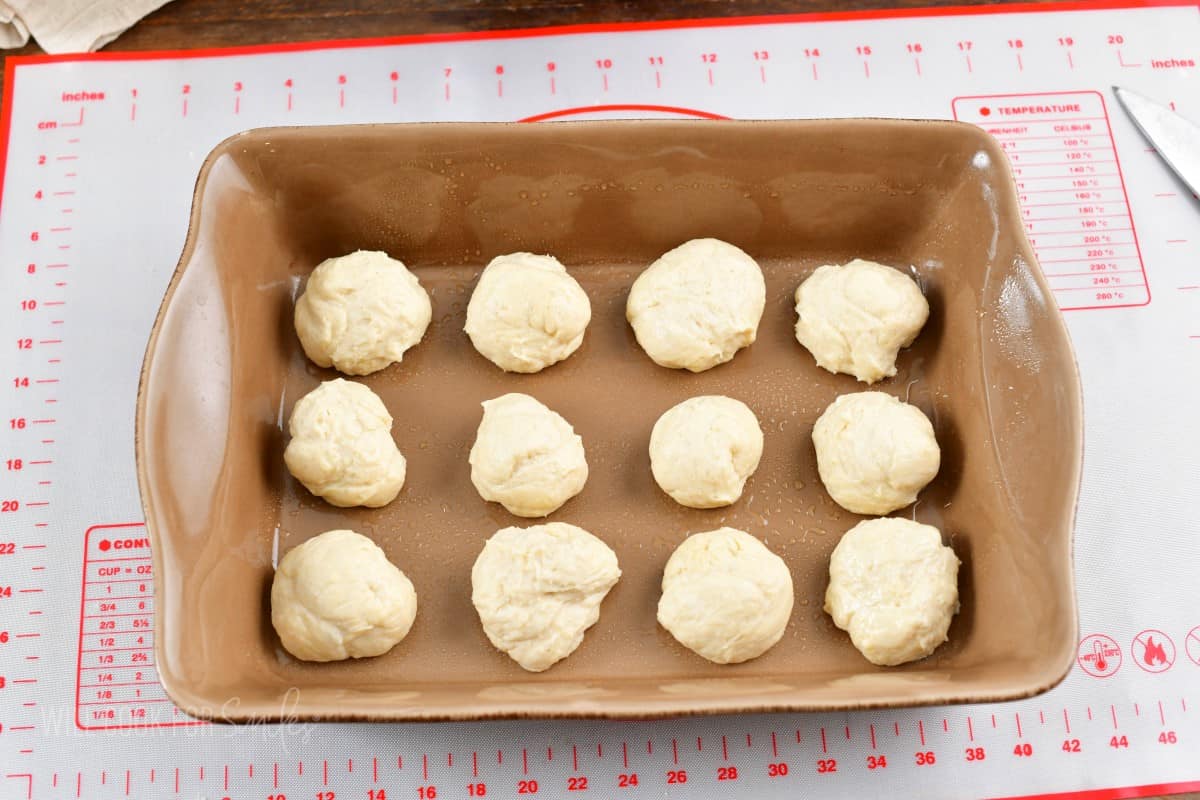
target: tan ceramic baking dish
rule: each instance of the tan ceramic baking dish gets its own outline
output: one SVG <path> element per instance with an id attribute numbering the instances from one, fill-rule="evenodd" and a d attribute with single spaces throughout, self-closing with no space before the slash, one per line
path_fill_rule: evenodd
<path id="1" fill-rule="evenodd" d="M 195 716 L 236 721 L 287 718 L 393 720 L 523 717 L 648 717 L 702 713 L 840 709 L 1010 699 L 1045 691 L 1065 676 L 1077 642 L 1070 543 L 1081 461 L 1081 389 L 1065 325 L 1023 234 L 1012 178 L 998 145 L 977 128 L 950 122 L 837 120 L 740 122 L 624 121 L 543 124 L 433 124 L 269 129 L 246 132 L 219 144 L 200 171 L 186 246 L 148 344 L 137 408 L 137 470 L 155 559 L 157 669 L 172 700 Z M 914 347 L 900 355 L 898 376 L 876 387 L 914 402 L 932 417 L 943 452 L 942 470 L 914 508 L 897 512 L 941 527 L 961 559 L 961 608 L 945 645 L 924 661 L 889 670 L 870 666 L 821 610 L 829 554 L 840 534 L 860 519 L 832 504 L 817 478 L 810 434 L 815 417 L 838 394 L 862 389 L 851 378 L 823 373 L 793 338 L 792 292 L 815 266 L 858 256 L 913 269 L 931 302 L 932 317 Z M 488 644 L 470 602 L 469 569 L 487 535 L 519 521 L 473 491 L 466 459 L 484 400 L 508 391 L 532 393 L 571 420 L 584 439 L 592 472 L 585 490 L 551 518 L 579 524 L 608 541 L 625 573 L 578 651 L 545 673 L 530 675 Z M 364 380 L 389 406 L 410 474 L 399 500 L 381 510 L 339 510 L 309 496 L 284 470 L 285 422 L 296 399 L 332 373 L 307 363 L 292 329 L 292 306 L 307 273 L 322 259 L 360 248 L 383 249 L 412 266 L 433 298 L 434 320 L 423 342 L 399 364 Z M 410 637 L 385 657 L 334 664 L 301 664 L 283 653 L 269 623 L 268 590 L 277 556 L 318 532 L 343 526 L 371 535 L 416 583 L 421 607 Z M 795 577 L 796 607 L 783 641 L 757 661 L 716 667 L 678 646 L 654 621 L 661 568 L 685 534 L 723 525 L 748 529 L 784 558 Z M 629 283 L 651 259 L 685 240 L 703 235 L 729 240 L 756 257 L 767 275 L 768 303 L 756 343 L 728 364 L 698 375 L 657 367 L 640 351 L 622 314 Z M 476 353 L 461 329 L 471 286 L 490 257 L 515 250 L 555 253 L 591 296 L 593 319 L 582 348 L 566 362 L 533 376 L 505 375 Z M 647 456 L 648 432 L 661 411 L 689 396 L 707 392 L 737 396 L 755 409 L 767 436 L 763 460 L 739 504 L 702 512 L 677 506 L 652 483 Z"/>

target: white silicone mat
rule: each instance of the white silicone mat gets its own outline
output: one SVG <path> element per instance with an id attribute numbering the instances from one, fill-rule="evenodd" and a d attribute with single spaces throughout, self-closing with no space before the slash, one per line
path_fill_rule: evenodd
<path id="1" fill-rule="evenodd" d="M 9 59 L 4 99 L 3 197 L 0 207 L 0 798 L 315 798 L 599 797 L 999 796 L 1099 790 L 1093 798 L 1200 789 L 1200 500 L 1200 427 L 1195 420 L 1200 381 L 1200 204 L 1170 174 L 1114 103 L 1110 85 L 1127 85 L 1200 118 L 1200 9 L 1194 4 L 1076 4 L 693 22 L 176 53 Z M 1000 137 L 1015 162 L 1029 234 L 1067 316 L 1084 379 L 1086 416 L 1085 474 L 1076 537 L 1082 639 L 1076 666 L 1060 688 L 1024 703 L 875 713 L 726 717 L 645 723 L 535 723 L 231 727 L 187 722 L 154 680 L 150 565 L 133 470 L 133 403 L 146 336 L 181 248 L 195 173 L 210 147 L 230 133 L 263 125 L 429 120 L 497 120 L 665 115 L 752 117 L 888 116 L 957 118 L 981 124 Z"/>

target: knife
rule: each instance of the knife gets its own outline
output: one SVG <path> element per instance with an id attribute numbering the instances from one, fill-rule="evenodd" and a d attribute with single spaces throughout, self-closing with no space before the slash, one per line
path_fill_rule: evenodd
<path id="1" fill-rule="evenodd" d="M 1124 88 L 1112 86 L 1114 93 L 1118 100 L 1137 127 L 1181 180 L 1196 194 L 1200 194 L 1200 126 L 1186 119 L 1171 109 L 1155 102 L 1140 94 Z"/>

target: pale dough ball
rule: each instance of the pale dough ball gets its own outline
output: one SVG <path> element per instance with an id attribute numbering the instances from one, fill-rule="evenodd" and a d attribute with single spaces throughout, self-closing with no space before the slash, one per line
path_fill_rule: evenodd
<path id="1" fill-rule="evenodd" d="M 858 514 L 883 515 L 913 503 L 919 493 L 937 474 L 940 464 L 940 450 L 930 421 L 920 409 L 882 392 L 861 392 L 842 395 L 827 407 L 815 424 L 812 434 L 820 477 L 830 495 L 843 508 Z"/>
<path id="2" fill-rule="evenodd" d="M 763 451 L 763 435 L 753 411 L 742 402 L 725 396 L 699 396 L 687 400 L 666 411 L 657 421 L 652 431 L 649 448 L 653 476 L 660 488 L 680 504 L 694 508 L 713 508 L 732 504 L 741 496 L 745 482 L 758 466 Z"/>
<path id="3" fill-rule="evenodd" d="M 725 527 L 689 536 L 674 552 L 666 563 L 657 615 L 658 621 L 682 644 L 708 660 L 721 664 L 738 663 L 760 656 L 781 639 L 793 608 L 793 584 L 787 565 L 756 538 L 740 530 Z"/>
<path id="4" fill-rule="evenodd" d="M 331 366 L 351 376 L 371 374 L 401 360 L 405 351 L 420 341 L 430 323 L 432 311 L 430 299 L 416 277 L 399 261 L 382 252 L 357 251 L 345 256 L 328 259 L 317 266 L 309 277 L 304 292 L 296 302 L 294 318 L 296 331 L 307 357 L 323 368 Z"/>
<path id="5" fill-rule="evenodd" d="M 558 260 L 550 256 L 520 252 L 494 258 L 484 270 L 473 292 L 467 308 L 465 330 L 479 353 L 507 372 L 535 373 L 570 356 L 581 344 L 591 316 L 590 302 L 585 292 Z"/>
<path id="6" fill-rule="evenodd" d="M 271 619 L 286 651 L 301 660 L 322 662 L 376 656 L 385 653 L 407 636 L 417 613 L 417 595 L 411 582 L 369 538 L 349 530 L 332 530 L 316 536 L 286 553 L 279 563 L 271 588 Z"/>
<path id="7" fill-rule="evenodd" d="M 899 350 L 913 342 L 929 317 L 929 305 L 915 281 L 902 271 L 870 261 L 856 259 L 846 264 L 821 266 L 798 287 L 795 297 L 798 316 L 796 335 L 799 342 L 812 353 L 818 365 L 831 372 L 849 374 L 868 384 L 896 374 L 895 362 Z"/>
<path id="8" fill-rule="evenodd" d="M 295 403 L 289 422 L 291 440 L 285 449 L 284 458 L 289 471 L 312 493 L 339 507 L 365 506 L 380 507 L 392 501 L 403 486 L 406 474 L 406 462 L 390 433 L 392 418 L 379 397 L 366 386 L 340 378 L 322 383 Z"/>
<path id="9" fill-rule="evenodd" d="M 504 528 L 489 538 L 472 569 L 472 600 L 489 641 L 528 671 L 539 673 L 570 654 L 581 644 L 586 630 L 598 621 L 601 602 L 622 574 L 615 554 L 603 541 L 575 525 L 555 522 L 524 528 Z"/>
<path id="10" fill-rule="evenodd" d="M 483 414 L 469 458 L 472 481 L 483 500 L 499 502 L 512 514 L 523 517 L 543 517 L 553 512 L 582 490 L 588 476 L 588 468 L 581 438 L 564 418 L 529 395 L 510 393 L 483 403 Z"/>
<path id="11" fill-rule="evenodd" d="M 848 631 L 855 647 L 874 665 L 891 666 L 923 658 L 944 642 L 953 616 L 958 610 L 957 572 L 960 562 L 950 547 L 943 545 L 939 529 L 897 517 L 865 520 L 848 531 L 834 549 L 830 564 L 830 581 L 826 594 L 825 609 L 839 628 Z"/>
<path id="12" fill-rule="evenodd" d="M 761 269 L 751 257 L 735 246 L 716 239 L 695 239 L 669 251 L 648 267 L 634 282 L 627 302 L 626 315 L 640 344 L 653 361 L 662 366 L 700 372 L 732 359 L 738 350 L 754 342 L 765 304 L 765 284 Z"/>

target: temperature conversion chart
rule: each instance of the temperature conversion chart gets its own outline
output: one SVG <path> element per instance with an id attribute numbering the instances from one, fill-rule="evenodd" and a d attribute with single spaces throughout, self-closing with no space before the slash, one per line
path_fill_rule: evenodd
<path id="1" fill-rule="evenodd" d="M 623 25 L 189 52 L 11 59 L 3 95 L 0 218 L 0 798 L 215 798 L 365 800 L 509 797 L 697 798 L 1046 796 L 1087 790 L 1093 799 L 1200 789 L 1200 520 L 1195 498 L 1200 452 L 1194 400 L 1200 392 L 1200 202 L 1175 179 L 1115 104 L 1111 86 L 1125 85 L 1200 119 L 1200 8 L 1195 4 L 1105 2 Z M 1074 548 L 1082 635 L 1068 679 L 1047 694 L 1015 703 L 836 714 L 791 714 L 625 722 L 506 722 L 473 724 L 225 726 L 194 721 L 174 708 L 155 678 L 152 565 L 136 485 L 133 449 L 134 399 L 147 335 L 183 244 L 194 179 L 208 150 L 230 134 L 257 126 L 437 120 L 554 120 L 633 116 L 713 118 L 918 117 L 956 119 L 982 126 L 999 140 L 1013 164 L 1026 230 L 1070 328 L 1084 385 L 1087 452 Z"/>

